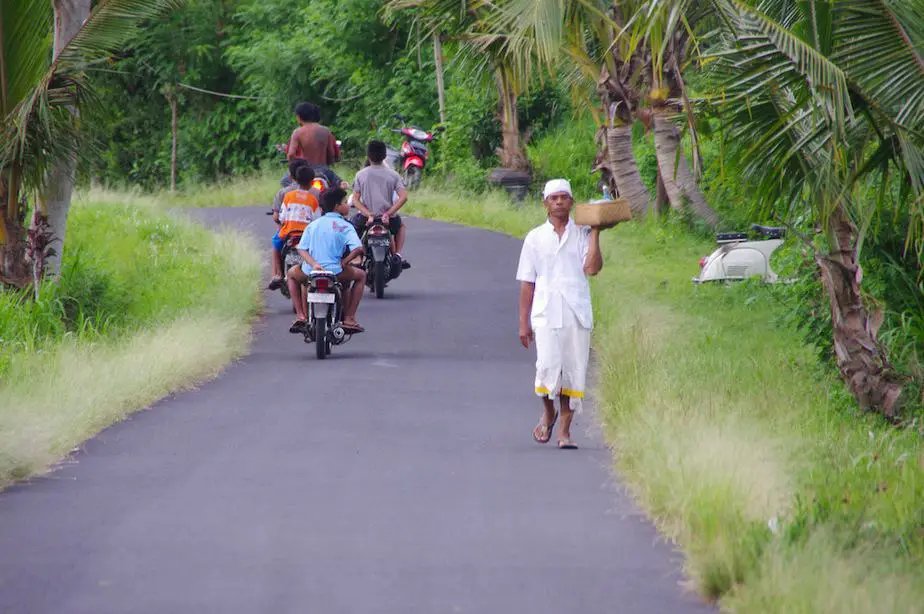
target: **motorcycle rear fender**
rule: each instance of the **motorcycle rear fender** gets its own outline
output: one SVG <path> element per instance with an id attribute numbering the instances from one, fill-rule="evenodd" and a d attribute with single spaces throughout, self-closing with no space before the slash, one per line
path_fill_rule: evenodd
<path id="1" fill-rule="evenodd" d="M 404 160 L 403 167 L 405 170 L 412 166 L 423 169 L 424 165 L 423 159 L 415 155 L 413 155 L 408 157 Z"/>
<path id="2" fill-rule="evenodd" d="M 328 315 L 331 305 L 324 303 L 312 303 L 311 306 L 314 319 L 326 319 Z"/>
<path id="3" fill-rule="evenodd" d="M 375 262 L 381 262 L 386 260 L 389 250 L 389 246 L 372 244 L 370 247 L 372 253 L 372 257 Z"/>

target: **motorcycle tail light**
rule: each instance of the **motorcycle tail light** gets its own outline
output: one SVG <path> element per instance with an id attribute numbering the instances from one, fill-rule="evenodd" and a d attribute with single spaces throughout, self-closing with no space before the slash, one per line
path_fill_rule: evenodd
<path id="1" fill-rule="evenodd" d="M 383 236 L 388 233 L 387 229 L 381 226 L 376 226 L 370 229 L 370 235 L 375 236 Z"/>
<path id="2" fill-rule="evenodd" d="M 318 291 L 330 291 L 330 280 L 324 277 L 315 279 L 315 289 Z"/>
<path id="3" fill-rule="evenodd" d="M 699 265 L 701 268 L 705 266 L 708 261 L 708 257 L 703 257 L 699 259 Z"/>
<path id="4" fill-rule="evenodd" d="M 319 191 L 323 191 L 326 187 L 324 183 L 324 182 L 319 179 L 314 179 L 311 184 L 311 187 L 318 190 Z"/>

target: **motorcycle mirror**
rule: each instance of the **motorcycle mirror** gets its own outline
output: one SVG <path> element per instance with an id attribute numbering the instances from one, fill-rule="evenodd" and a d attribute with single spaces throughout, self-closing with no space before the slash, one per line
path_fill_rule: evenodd
<path id="1" fill-rule="evenodd" d="M 394 114 L 393 117 L 398 120 L 404 122 L 406 121 L 406 119 L 403 115 L 399 114 Z"/>
<path id="2" fill-rule="evenodd" d="M 447 128 L 443 125 L 441 125 L 436 127 L 435 132 L 440 133 L 444 132 L 446 129 Z"/>

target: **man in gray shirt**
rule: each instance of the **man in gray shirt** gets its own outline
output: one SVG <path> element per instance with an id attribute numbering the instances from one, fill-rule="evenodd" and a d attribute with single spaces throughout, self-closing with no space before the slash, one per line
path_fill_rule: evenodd
<path id="1" fill-rule="evenodd" d="M 368 144 L 367 151 L 369 165 L 358 172 L 354 179 L 354 204 L 360 213 L 352 219 L 361 237 L 366 226 L 379 216 L 395 238 L 395 252 L 401 259 L 404 268 L 409 268 L 407 261 L 401 256 L 406 236 L 406 229 L 397 213 L 407 201 L 407 192 L 403 181 L 398 173 L 383 164 L 386 156 L 386 147 L 385 142 L 374 140 Z"/>

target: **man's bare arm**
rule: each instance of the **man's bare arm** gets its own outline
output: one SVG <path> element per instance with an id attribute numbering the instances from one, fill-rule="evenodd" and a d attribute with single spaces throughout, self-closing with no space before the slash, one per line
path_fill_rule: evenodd
<path id="1" fill-rule="evenodd" d="M 530 282 L 521 281 L 520 288 L 518 311 L 519 317 L 519 336 L 521 343 L 525 348 L 529 348 L 530 344 L 533 339 L 533 334 L 530 319 L 535 290 L 535 284 Z"/>
<path id="2" fill-rule="evenodd" d="M 599 228 L 592 228 L 590 234 L 589 239 L 590 243 L 587 255 L 585 259 L 583 269 L 586 276 L 594 276 L 599 273 L 603 266 L 603 259 L 599 241 L 601 232 Z"/>
<path id="3" fill-rule="evenodd" d="M 292 132 L 287 148 L 287 158 L 290 162 L 297 158 L 298 147 L 297 130 Z"/>
<path id="4" fill-rule="evenodd" d="M 371 217 L 374 215 L 372 213 L 365 205 L 361 200 L 360 192 L 354 190 L 354 205 L 358 211 L 362 214 L 367 217 Z"/>
<path id="5" fill-rule="evenodd" d="M 299 249 L 298 251 L 307 264 L 315 270 L 323 270 L 323 268 L 313 259 L 308 251 Z"/>
<path id="6" fill-rule="evenodd" d="M 406 189 L 403 189 L 397 192 L 398 196 L 398 200 L 392 207 L 388 212 L 388 216 L 394 216 L 406 203 L 408 199 L 408 194 Z"/>

